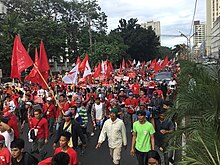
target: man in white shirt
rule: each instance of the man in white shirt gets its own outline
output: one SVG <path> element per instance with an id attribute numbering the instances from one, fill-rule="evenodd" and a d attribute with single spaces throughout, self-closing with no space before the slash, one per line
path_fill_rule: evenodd
<path id="1" fill-rule="evenodd" d="M 100 102 L 100 98 L 98 97 L 97 97 L 94 104 L 93 105 L 91 110 L 91 114 L 93 125 L 93 133 L 92 131 L 91 136 L 94 136 L 94 130 L 96 130 L 97 125 L 101 131 L 102 128 L 104 119 L 105 119 L 105 112 L 106 108 L 105 104 Z"/>
<path id="2" fill-rule="evenodd" d="M 117 118 L 118 109 L 114 108 L 110 111 L 110 118 L 107 120 L 106 120 L 104 124 L 98 140 L 98 144 L 96 145 L 96 149 L 100 148 L 102 143 L 105 141 L 106 137 L 108 137 L 108 143 L 110 150 L 110 154 L 113 159 L 113 161 L 114 165 L 118 165 L 120 164 L 121 154 L 121 150 L 123 146 L 126 150 L 127 144 L 126 129 L 124 124 L 122 120 Z"/>
<path id="3" fill-rule="evenodd" d="M 168 86 L 171 90 L 175 90 L 176 88 L 177 83 L 173 77 L 172 77 L 168 84 Z"/>
<path id="4" fill-rule="evenodd" d="M 11 151 L 10 145 L 11 143 L 14 139 L 14 132 L 12 128 L 8 125 L 6 119 L 2 119 L 2 121 L 0 123 L 0 135 L 3 135 L 5 139 L 5 143 L 6 147 L 9 149 L 10 153 Z"/>
<path id="5" fill-rule="evenodd" d="M 5 99 L 6 99 L 4 102 L 4 109 L 6 106 L 10 107 L 9 113 L 10 112 L 14 112 L 16 107 L 15 108 L 15 104 L 13 100 L 11 100 L 11 98 L 8 94 L 8 97 L 7 95 Z"/>

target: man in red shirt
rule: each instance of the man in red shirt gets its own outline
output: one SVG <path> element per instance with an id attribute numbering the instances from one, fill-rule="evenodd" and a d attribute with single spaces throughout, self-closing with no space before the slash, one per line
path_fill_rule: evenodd
<path id="1" fill-rule="evenodd" d="M 48 142 L 49 131 L 48 128 L 48 121 L 44 118 L 42 117 L 42 113 L 40 105 L 35 105 L 34 108 L 34 116 L 32 119 L 29 115 L 28 117 L 30 125 L 30 129 L 34 128 L 37 135 L 37 136 L 33 143 L 32 144 L 32 153 L 39 151 L 40 155 L 40 159 L 43 160 L 47 153 L 46 152 L 44 147 Z"/>
<path id="2" fill-rule="evenodd" d="M 6 146 L 5 148 L 5 139 L 3 135 L 0 135 L 0 160 L 2 165 L 9 165 L 11 161 L 9 160 L 11 160 L 11 156 L 10 152 Z"/>
<path id="3" fill-rule="evenodd" d="M 60 147 L 55 149 L 54 155 L 60 152 L 63 152 L 68 154 L 70 158 L 70 160 L 69 165 L 78 165 L 78 159 L 76 151 L 72 148 L 68 146 L 68 145 L 71 135 L 70 133 L 65 131 L 65 132 L 62 133 L 59 141 L 60 145 Z"/>
<path id="4" fill-rule="evenodd" d="M 140 89 L 140 85 L 138 84 L 138 80 L 136 80 L 132 86 L 132 90 L 135 97 L 136 98 L 138 98 Z"/>
<path id="5" fill-rule="evenodd" d="M 44 118 L 45 116 L 48 122 L 49 127 L 49 131 L 51 134 L 52 136 L 53 134 L 53 128 L 55 120 L 56 111 L 56 107 L 54 106 L 53 101 L 51 97 L 49 97 L 48 96 L 47 101 L 43 106 L 42 109 L 44 114 Z"/>
<path id="6" fill-rule="evenodd" d="M 136 111 L 136 107 L 138 106 L 138 102 L 136 98 L 133 97 L 133 93 L 130 92 L 128 95 L 128 97 L 125 101 L 125 106 L 127 109 L 128 114 L 130 115 L 131 125 L 131 130 L 133 126 L 133 115 Z"/>
<path id="7" fill-rule="evenodd" d="M 146 103 L 144 104 L 149 104 L 150 102 L 149 98 L 147 97 L 149 96 L 146 96 L 144 91 L 145 90 L 141 89 L 139 94 L 138 103 L 139 104 L 142 102 Z"/>

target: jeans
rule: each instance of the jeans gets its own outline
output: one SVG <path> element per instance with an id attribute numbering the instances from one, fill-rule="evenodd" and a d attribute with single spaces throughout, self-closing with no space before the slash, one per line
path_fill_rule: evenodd
<path id="1" fill-rule="evenodd" d="M 147 157 L 147 152 L 141 152 L 136 149 L 135 148 L 135 153 L 137 158 L 138 164 L 139 165 L 145 165 L 145 164 Z"/>

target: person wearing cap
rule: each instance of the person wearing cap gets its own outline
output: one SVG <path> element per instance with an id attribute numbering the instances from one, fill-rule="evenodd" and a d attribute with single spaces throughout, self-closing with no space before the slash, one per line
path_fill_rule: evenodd
<path id="1" fill-rule="evenodd" d="M 11 162 L 11 155 L 9 150 L 6 146 L 5 148 L 5 137 L 2 135 L 0 135 L 0 162 L 1 160 L 0 164 L 7 165 L 9 165 Z"/>
<path id="2" fill-rule="evenodd" d="M 135 156 L 133 155 L 136 154 L 137 160 L 139 165 L 144 165 L 146 160 L 147 152 L 151 150 L 154 150 L 155 148 L 154 136 L 155 130 L 153 126 L 150 122 L 146 121 L 146 112 L 143 110 L 139 110 L 138 112 L 137 110 L 138 121 L 134 122 L 133 126 L 132 143 L 131 150 L 130 152 L 131 156 Z"/>
<path id="3" fill-rule="evenodd" d="M 42 112 L 41 107 L 39 104 L 34 106 L 34 116 L 33 118 L 29 116 L 28 117 L 29 122 L 30 126 L 30 129 L 35 129 L 37 133 L 37 135 L 36 140 L 33 141 L 32 146 L 32 153 L 39 151 L 41 161 L 42 160 L 43 160 L 47 153 L 45 151 L 45 144 L 49 143 L 48 142 L 49 133 L 48 126 L 48 121 L 42 116 Z"/>
<path id="4" fill-rule="evenodd" d="M 137 99 L 133 97 L 133 93 L 131 91 L 128 95 L 128 97 L 125 101 L 125 106 L 127 110 L 127 112 L 130 116 L 131 128 L 132 130 L 133 119 L 133 115 L 135 112 L 138 105 L 138 103 Z"/>
<path id="5" fill-rule="evenodd" d="M 83 102 L 79 99 L 77 101 L 76 99 L 77 112 L 80 116 L 82 120 L 82 123 L 80 124 L 84 134 L 87 134 L 87 129 L 88 119 L 88 115 L 86 110 L 85 107 L 83 107 L 81 103 Z"/>
<path id="6" fill-rule="evenodd" d="M 54 150 L 56 147 L 56 145 L 58 142 L 62 133 L 67 131 L 67 132 L 71 133 L 72 136 L 71 137 L 68 145 L 73 148 L 76 149 L 78 145 L 78 136 L 84 145 L 86 145 L 86 141 L 81 128 L 78 122 L 73 118 L 72 117 L 72 113 L 70 109 L 66 111 L 63 116 L 64 118 L 60 124 L 60 125 L 56 133 L 56 134 L 53 146 Z"/>
<path id="7" fill-rule="evenodd" d="M 98 97 L 97 97 L 94 104 L 93 105 L 91 111 L 91 116 L 93 124 L 93 133 L 92 131 L 91 136 L 94 136 L 94 130 L 96 130 L 96 126 L 98 126 L 100 130 L 102 129 L 104 118 L 105 120 L 106 111 L 106 107 L 104 103 L 100 102 L 100 98 Z"/>
<path id="8" fill-rule="evenodd" d="M 146 108 L 146 106 L 145 102 L 140 102 L 138 107 L 137 110 L 137 111 L 142 110 L 146 112 L 146 120 L 150 122 L 151 120 L 151 115 L 150 111 Z M 134 119 L 135 117 L 135 121 L 137 121 L 138 117 L 136 113 Z"/>
<path id="9" fill-rule="evenodd" d="M 7 95 L 4 102 L 3 107 L 9 106 L 10 108 L 9 112 L 14 112 L 16 107 L 14 101 L 12 100 L 10 95 Z"/>
<path id="10" fill-rule="evenodd" d="M 51 97 L 48 97 L 47 100 L 47 102 L 43 105 L 42 110 L 44 114 L 44 116 L 47 120 L 48 121 L 49 129 L 50 136 L 54 135 L 53 134 L 53 130 L 54 132 L 53 127 L 55 122 L 56 108 Z"/>
<path id="11" fill-rule="evenodd" d="M 99 134 L 98 144 L 96 145 L 96 149 L 100 148 L 102 143 L 105 141 L 106 137 L 108 137 L 108 145 L 110 149 L 110 154 L 113 160 L 114 165 L 119 165 L 120 163 L 122 146 L 123 147 L 126 149 L 127 145 L 126 129 L 124 124 L 122 120 L 118 118 L 117 117 L 118 110 L 115 108 L 113 108 L 110 112 L 110 118 L 106 120 L 101 131 L 100 136 Z"/>

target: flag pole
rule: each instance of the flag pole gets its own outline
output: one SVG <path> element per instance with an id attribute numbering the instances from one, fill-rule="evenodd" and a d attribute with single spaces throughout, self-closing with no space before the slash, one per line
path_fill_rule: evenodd
<path id="1" fill-rule="evenodd" d="M 57 99 L 54 94 L 53 90 L 51 90 L 48 84 L 44 78 L 36 65 L 34 64 L 35 69 L 36 69 L 43 81 L 46 85 L 48 89 L 52 91 L 52 96 L 54 97 L 57 104 L 61 110 L 62 114 L 64 114 L 62 107 Z"/>

